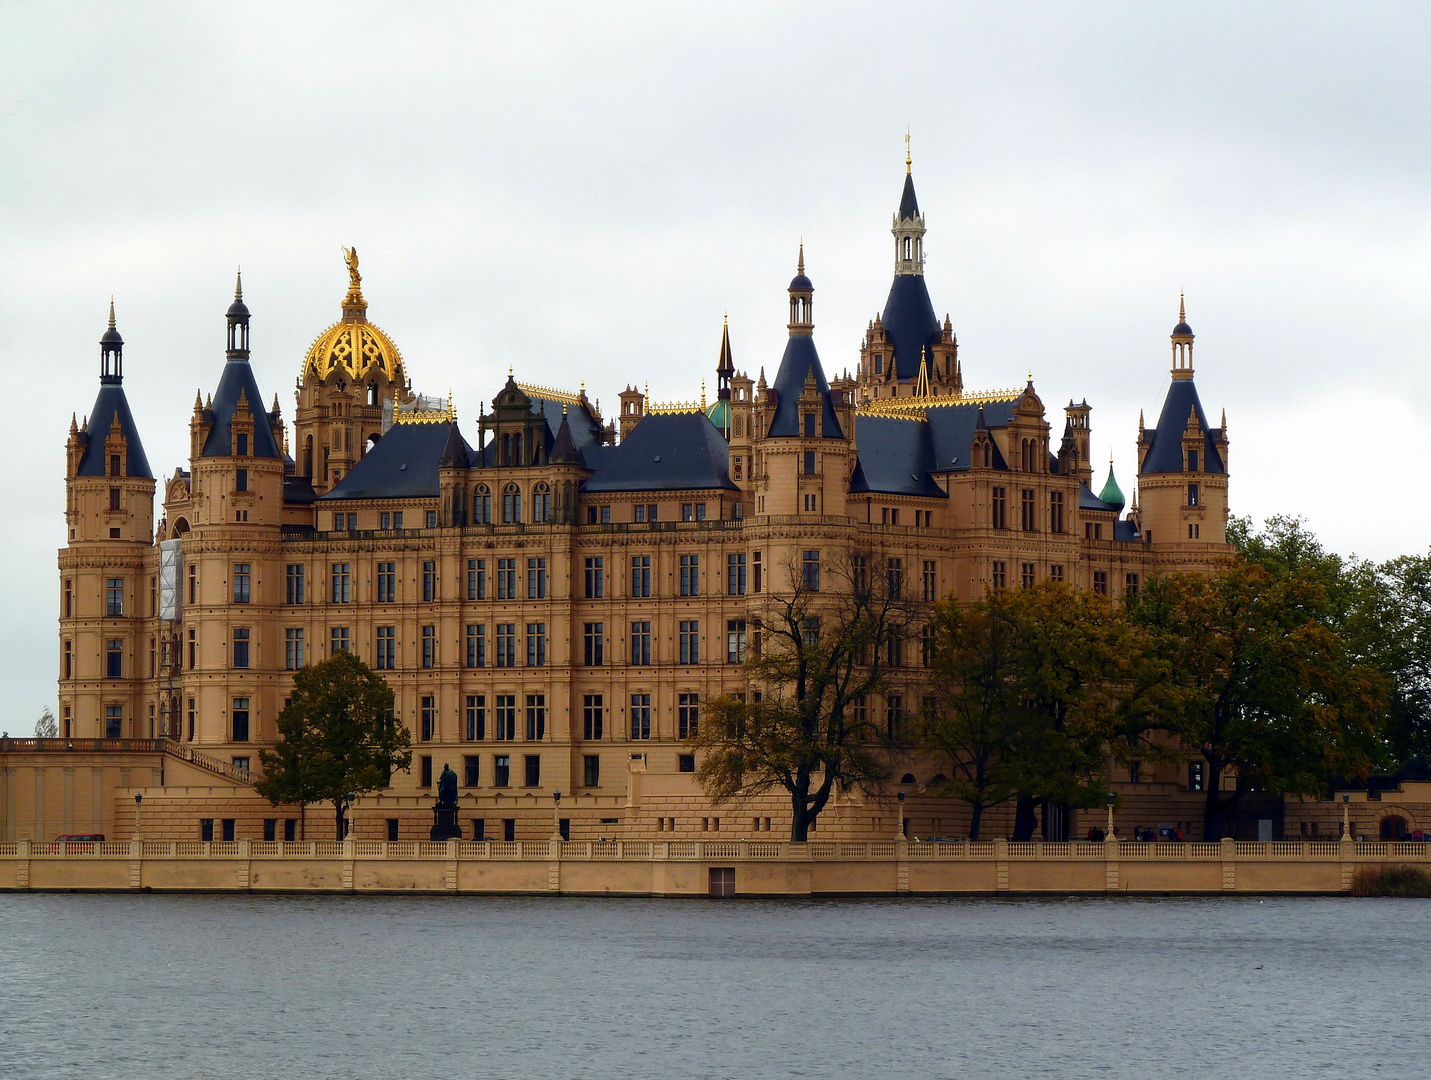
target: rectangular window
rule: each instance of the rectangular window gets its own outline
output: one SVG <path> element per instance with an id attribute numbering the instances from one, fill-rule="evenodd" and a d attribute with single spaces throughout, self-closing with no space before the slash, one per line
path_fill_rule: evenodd
<path id="1" fill-rule="evenodd" d="M 651 597 L 651 556 L 632 556 L 631 561 L 631 596 L 639 598 Z"/>
<path id="2" fill-rule="evenodd" d="M 123 639 L 109 639 L 106 643 L 106 678 L 118 679 L 123 677 Z"/>
<path id="3" fill-rule="evenodd" d="M 678 735 L 683 740 L 695 736 L 697 732 L 699 708 L 699 695 L 694 693 L 679 694 L 678 715 Z"/>
<path id="4" fill-rule="evenodd" d="M 683 665 L 690 665 L 699 664 L 699 622 L 695 620 L 686 621 L 679 621 L 679 663 Z"/>
<path id="5" fill-rule="evenodd" d="M 435 633 L 435 626 L 429 625 L 421 627 L 421 665 L 423 669 L 432 669 L 437 666 L 437 643 Z"/>
<path id="6" fill-rule="evenodd" d="M 300 628 L 286 628 L 285 633 L 285 670 L 295 671 L 303 667 L 305 662 L 304 651 L 304 630 Z"/>
<path id="7" fill-rule="evenodd" d="M 485 559 L 468 559 L 467 564 L 467 600 L 486 600 L 486 563 Z"/>
<path id="8" fill-rule="evenodd" d="M 500 668 L 510 668 L 516 666 L 516 623 L 498 623 L 496 631 L 496 666 Z"/>
<path id="9" fill-rule="evenodd" d="M 651 738 L 651 694 L 631 694 L 631 739 L 636 740 L 647 740 Z"/>
<path id="10" fill-rule="evenodd" d="M 546 623 L 526 623 L 527 667 L 542 667 L 546 665 L 547 655 L 547 642 Z"/>
<path id="11" fill-rule="evenodd" d="M 803 414 L 803 436 L 812 438 L 816 436 L 815 426 L 816 422 L 815 414 L 812 412 L 807 412 Z"/>
<path id="12" fill-rule="evenodd" d="M 485 695 L 467 695 L 464 719 L 464 736 L 467 741 L 479 741 L 486 739 L 486 718 Z"/>
<path id="13" fill-rule="evenodd" d="M 250 725 L 249 698 L 232 698 L 232 738 L 234 742 L 248 742 L 250 737 Z"/>
<path id="14" fill-rule="evenodd" d="M 381 670 L 394 670 L 396 666 L 396 638 L 394 626 L 378 626 L 376 630 L 377 639 L 376 650 L 376 669 Z"/>
<path id="15" fill-rule="evenodd" d="M 1198 471 L 1198 451 L 1194 450 L 1188 450 L 1188 471 L 1194 472 Z"/>
<path id="16" fill-rule="evenodd" d="M 589 622 L 584 624 L 583 643 L 583 654 L 585 667 L 604 666 L 604 624 L 600 622 Z"/>
<path id="17" fill-rule="evenodd" d="M 1035 493 L 1033 489 L 1020 489 L 1021 531 L 1037 531 L 1037 518 L 1035 498 Z"/>
<path id="18" fill-rule="evenodd" d="M 403 511 L 394 511 L 392 517 L 392 525 L 394 529 L 399 530 L 403 529 L 404 525 L 403 520 Z"/>
<path id="19" fill-rule="evenodd" d="M 214 827 L 214 819 L 210 818 L 200 819 L 201 841 L 205 842 L 209 842 L 213 841 Z"/>
<path id="20" fill-rule="evenodd" d="M 893 598 L 898 598 L 902 596 L 902 582 L 903 578 L 902 559 L 896 558 L 887 558 L 887 585 L 888 595 Z"/>
<path id="21" fill-rule="evenodd" d="M 995 529 L 1004 529 L 1006 525 L 1006 492 L 1003 486 L 994 486 L 991 490 L 991 527 Z"/>
<path id="22" fill-rule="evenodd" d="M 465 666 L 469 668 L 482 668 L 486 666 L 486 645 L 485 624 L 468 624 L 466 628 L 465 645 Z"/>
<path id="23" fill-rule="evenodd" d="M 498 558 L 496 572 L 497 582 L 497 600 L 508 600 L 517 599 L 516 580 L 516 558 Z"/>
<path id="24" fill-rule="evenodd" d="M 1062 583 L 1064 580 L 1064 567 L 1060 564 L 1055 564 L 1049 566 L 1049 579 L 1055 582 Z"/>
<path id="25" fill-rule="evenodd" d="M 524 787 L 540 787 L 540 755 L 524 755 Z"/>
<path id="26" fill-rule="evenodd" d="M 933 560 L 922 560 L 921 597 L 924 602 L 934 602 L 937 598 L 937 562 Z"/>
<path id="27" fill-rule="evenodd" d="M 526 737 L 528 741 L 539 741 L 545 738 L 546 714 L 546 702 L 544 694 L 528 694 L 526 698 Z"/>
<path id="28" fill-rule="evenodd" d="M 335 604 L 345 604 L 350 602 L 350 576 L 348 563 L 332 563 L 331 568 L 331 602 Z"/>
<path id="29" fill-rule="evenodd" d="M 747 583 L 746 574 L 746 554 L 728 554 L 727 559 L 727 593 L 732 596 L 745 595 Z"/>
<path id="30" fill-rule="evenodd" d="M 600 740 L 603 736 L 603 725 L 604 717 L 603 694 L 586 694 L 583 698 L 583 739 L 590 741 Z"/>
<path id="31" fill-rule="evenodd" d="M 122 737 L 122 706 L 111 705 L 106 707 L 105 738 L 116 739 Z"/>
<path id="32" fill-rule="evenodd" d="M 276 840 L 277 834 L 277 819 L 263 819 L 263 838 L 265 842 L 272 842 Z"/>
<path id="33" fill-rule="evenodd" d="M 470 788 L 478 787 L 480 780 L 480 757 L 476 755 L 465 755 L 464 760 L 464 786 Z"/>
<path id="34" fill-rule="evenodd" d="M 233 842 L 235 838 L 236 819 L 221 819 L 221 834 L 223 842 Z"/>
<path id="35" fill-rule="evenodd" d="M 124 582 L 122 578 L 108 578 L 106 589 L 106 614 L 111 617 L 122 617 L 124 613 Z"/>
<path id="36" fill-rule="evenodd" d="M 1195 483 L 1187 484 L 1187 505 L 1191 507 L 1195 507 L 1199 505 L 1199 485 Z"/>
<path id="37" fill-rule="evenodd" d="M 436 719 L 435 696 L 425 695 L 420 698 L 420 741 L 428 742 L 433 740 Z"/>
<path id="38" fill-rule="evenodd" d="M 1190 762 L 1188 766 L 1188 789 L 1193 792 L 1201 792 L 1205 790 L 1204 783 L 1204 762 Z"/>
<path id="39" fill-rule="evenodd" d="M 505 755 L 499 755 L 494 758 L 494 769 L 493 786 L 504 788 L 510 786 L 510 757 Z"/>
<path id="40" fill-rule="evenodd" d="M 65 579 L 64 584 L 63 617 L 68 618 L 73 617 L 73 579 Z"/>
<path id="41" fill-rule="evenodd" d="M 397 601 L 397 580 L 394 561 L 385 561 L 377 563 L 376 592 L 376 603 L 393 603 Z"/>
<path id="42" fill-rule="evenodd" d="M 802 586 L 809 591 L 818 591 L 820 587 L 820 552 L 816 550 L 802 550 Z"/>
<path id="43" fill-rule="evenodd" d="M 251 599 L 251 580 L 250 563 L 238 563 L 233 566 L 233 603 L 238 604 L 249 604 Z"/>
<path id="44" fill-rule="evenodd" d="M 503 491 L 503 524 L 521 523 L 521 495 L 519 489 L 514 485 L 508 485 Z"/>
<path id="45" fill-rule="evenodd" d="M 678 771 L 682 773 L 694 773 L 696 769 L 695 762 L 695 756 L 692 754 L 680 754 L 678 757 Z"/>
<path id="46" fill-rule="evenodd" d="M 645 523 L 645 511 L 646 509 L 644 505 L 638 505 L 634 507 L 634 513 L 633 520 L 637 523 Z"/>
<path id="47" fill-rule="evenodd" d="M 903 666 L 903 637 L 897 632 L 892 631 L 887 634 L 885 639 L 886 649 L 886 662 L 889 667 L 896 668 Z M 814 645 L 814 641 L 808 644 Z"/>
<path id="48" fill-rule="evenodd" d="M 193 670 L 196 665 L 197 642 L 196 639 L 196 628 L 188 628 L 187 637 L 188 669 Z"/>
<path id="49" fill-rule="evenodd" d="M 1105 571 L 1093 571 L 1093 589 L 1095 593 L 1106 596 L 1108 595 L 1108 573 Z"/>
<path id="50" fill-rule="evenodd" d="M 235 490 L 238 492 L 248 492 L 248 470 L 245 468 L 240 468 L 236 470 L 236 479 Z"/>
<path id="51" fill-rule="evenodd" d="M 429 529 L 434 529 L 438 527 L 437 515 L 437 511 L 433 510 L 429 510 L 425 512 L 425 527 Z"/>
<path id="52" fill-rule="evenodd" d="M 1020 565 L 1020 583 L 1022 588 L 1031 588 L 1035 583 L 1035 564 L 1030 562 L 1022 562 Z"/>
<path id="53" fill-rule="evenodd" d="M 585 562 L 585 597 L 591 599 L 604 597 L 604 586 L 603 557 L 586 557 Z"/>
<path id="54" fill-rule="evenodd" d="M 805 475 L 814 475 L 816 472 L 816 454 L 812 451 L 805 451 L 803 455 L 803 471 Z"/>
<path id="55" fill-rule="evenodd" d="M 481 487 L 474 496 L 473 505 L 473 524 L 491 524 L 491 493 L 486 487 Z"/>
<path id="56" fill-rule="evenodd" d="M 1129 596 L 1136 597 L 1139 592 L 1139 574 L 1135 573 L 1127 573 L 1125 576 L 1125 593 Z"/>
<path id="57" fill-rule="evenodd" d="M 544 599 L 547 595 L 547 571 L 546 560 L 543 556 L 535 558 L 528 558 L 527 563 L 528 580 L 527 585 L 527 599 Z"/>
<path id="58" fill-rule="evenodd" d="M 349 627 L 332 627 L 330 631 L 330 656 L 343 652 L 348 652 L 350 644 Z"/>
<path id="59" fill-rule="evenodd" d="M 63 678 L 68 680 L 73 678 L 73 648 L 71 640 L 65 640 L 63 648 Z"/>
<path id="60" fill-rule="evenodd" d="M 695 521 L 700 522 L 706 520 L 706 503 L 699 503 L 695 505 Z"/>
<path id="61" fill-rule="evenodd" d="M 380 522 L 379 524 L 380 530 L 390 530 L 392 526 L 390 512 L 382 512 L 380 515 Z"/>
<path id="62" fill-rule="evenodd" d="M 516 695 L 496 695 L 495 709 L 495 721 L 496 725 L 495 738 L 500 741 L 514 741 L 516 737 L 516 718 L 517 712 Z"/>
<path id="63" fill-rule="evenodd" d="M 1065 532 L 1064 509 L 1064 497 L 1062 492 L 1051 492 L 1050 497 L 1050 531 L 1054 533 L 1061 533 Z"/>
<path id="64" fill-rule="evenodd" d="M 247 456 L 249 452 L 249 438 L 247 433 L 236 433 L 235 437 L 236 443 L 236 456 Z"/>
<path id="65" fill-rule="evenodd" d="M 693 504 L 683 504 L 682 509 L 682 521 L 687 522 L 692 522 L 695 520 L 694 515 L 694 509 Z"/>
<path id="66" fill-rule="evenodd" d="M 752 554 L 752 589 L 754 593 L 760 593 L 762 590 L 762 553 L 757 551 Z"/>
<path id="67" fill-rule="evenodd" d="M 596 755 L 584 755 L 583 787 L 593 788 L 600 786 L 600 757 Z"/>
<path id="68" fill-rule="evenodd" d="M 290 605 L 301 605 L 305 603 L 305 567 L 301 564 L 288 564 L 286 568 L 286 603 Z"/>
<path id="69" fill-rule="evenodd" d="M 246 628 L 237 628 L 232 631 L 232 667 L 238 669 L 245 669 L 250 667 L 250 630 Z"/>
<path id="70" fill-rule="evenodd" d="M 188 567 L 188 603 L 191 605 L 197 604 L 197 566 L 191 563 Z"/>
<path id="71" fill-rule="evenodd" d="M 932 666 L 935 646 L 935 634 L 934 627 L 930 624 L 925 624 L 921 630 L 921 666 L 927 669 Z"/>
<path id="72" fill-rule="evenodd" d="M 431 602 L 437 600 L 437 576 L 435 560 L 424 560 L 422 574 L 422 598 L 424 602 Z"/>
<path id="73" fill-rule="evenodd" d="M 744 620 L 727 620 L 727 663 L 735 664 L 744 662 L 746 645 L 746 624 Z"/>
<path id="74" fill-rule="evenodd" d="M 433 769 L 431 756 L 422 756 L 420 759 L 420 787 L 425 788 L 431 788 L 433 785 Z"/>
<path id="75" fill-rule="evenodd" d="M 696 596 L 700 594 L 699 579 L 699 555 L 691 554 L 679 556 L 679 584 L 681 596 Z"/>
<path id="76" fill-rule="evenodd" d="M 886 699 L 886 725 L 888 737 L 893 741 L 901 736 L 904 720 L 903 699 L 901 695 L 889 695 Z"/>
<path id="77" fill-rule="evenodd" d="M 121 502 L 121 489 L 117 488 L 109 488 L 109 510 L 118 512 L 122 509 Z"/>
<path id="78" fill-rule="evenodd" d="M 651 665 L 651 621 L 632 621 L 631 626 L 631 665 Z"/>
<path id="79" fill-rule="evenodd" d="M 994 561 L 992 564 L 992 586 L 995 588 L 1005 588 L 1007 583 L 1006 564 L 1004 561 Z"/>

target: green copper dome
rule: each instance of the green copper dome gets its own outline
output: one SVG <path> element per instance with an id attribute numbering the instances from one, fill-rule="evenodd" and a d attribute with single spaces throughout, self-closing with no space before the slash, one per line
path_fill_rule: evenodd
<path id="1" fill-rule="evenodd" d="M 728 400 L 719 399 L 707 408 L 706 414 L 716 428 L 724 434 L 730 423 L 730 412 Z"/>
<path id="2" fill-rule="evenodd" d="M 1099 495 L 1100 500 L 1110 505 L 1116 506 L 1121 510 L 1127 502 L 1115 478 L 1111 460 L 1107 479 Z"/>

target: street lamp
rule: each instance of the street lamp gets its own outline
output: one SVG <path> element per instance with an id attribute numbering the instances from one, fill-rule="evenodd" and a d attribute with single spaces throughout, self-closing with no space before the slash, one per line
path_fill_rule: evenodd
<path id="1" fill-rule="evenodd" d="M 142 828 L 140 810 L 143 796 L 142 792 L 136 792 L 134 796 L 136 807 L 136 822 L 135 837 L 142 837 Z"/>
<path id="2" fill-rule="evenodd" d="M 906 793 L 902 790 L 897 793 L 898 813 L 897 840 L 905 838 L 904 815 L 904 804 L 906 797 Z"/>
<path id="3" fill-rule="evenodd" d="M 1349 825 L 1349 809 L 1350 793 L 1345 791 L 1342 795 L 1343 806 L 1342 839 L 1344 841 L 1351 840 Z"/>
<path id="4" fill-rule="evenodd" d="M 1114 809 L 1116 801 L 1116 794 L 1110 790 L 1107 797 L 1107 829 L 1105 839 L 1114 842 L 1117 838 L 1115 833 L 1114 818 Z"/>
<path id="5" fill-rule="evenodd" d="M 559 811 L 562 794 L 560 790 L 554 790 L 552 794 L 553 800 L 554 826 L 553 839 L 560 842 L 563 838 L 561 835 Z"/>

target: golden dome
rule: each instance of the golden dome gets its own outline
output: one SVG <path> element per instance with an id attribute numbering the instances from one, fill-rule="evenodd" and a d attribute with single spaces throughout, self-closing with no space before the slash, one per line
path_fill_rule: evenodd
<path id="1" fill-rule="evenodd" d="M 342 319 L 322 332 L 311 345 L 304 362 L 303 379 L 325 380 L 336 372 L 356 381 L 364 380 L 376 371 L 384 376 L 389 383 L 399 387 L 406 386 L 405 372 L 400 352 L 389 336 L 366 318 L 366 302 L 361 292 L 356 249 L 343 249 L 350 276 L 350 286 L 342 304 Z"/>

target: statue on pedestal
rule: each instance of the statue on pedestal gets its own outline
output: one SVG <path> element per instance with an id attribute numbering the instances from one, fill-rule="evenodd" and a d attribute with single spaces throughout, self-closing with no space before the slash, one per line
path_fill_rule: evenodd
<path id="1" fill-rule="evenodd" d="M 433 809 L 435 820 L 430 836 L 432 841 L 442 841 L 461 838 L 461 827 L 457 819 L 458 808 L 457 799 L 457 774 L 445 763 L 437 784 L 438 800 Z"/>

